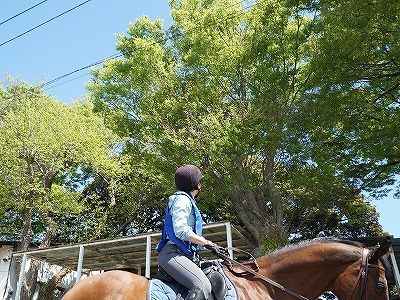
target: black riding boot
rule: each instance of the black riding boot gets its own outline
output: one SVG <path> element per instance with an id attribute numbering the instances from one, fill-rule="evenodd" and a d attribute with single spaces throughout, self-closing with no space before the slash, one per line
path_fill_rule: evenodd
<path id="1" fill-rule="evenodd" d="M 188 294 L 185 298 L 185 300 L 206 300 L 206 299 L 202 290 L 198 287 L 194 287 L 190 290 L 189 290 Z"/>

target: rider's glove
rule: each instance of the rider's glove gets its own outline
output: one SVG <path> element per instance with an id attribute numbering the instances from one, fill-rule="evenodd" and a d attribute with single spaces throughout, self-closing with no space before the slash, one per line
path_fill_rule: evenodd
<path id="1" fill-rule="evenodd" d="M 212 251 L 213 254 L 217 256 L 220 254 L 220 247 L 216 244 L 210 241 L 205 245 L 204 246 L 205 248 Z"/>

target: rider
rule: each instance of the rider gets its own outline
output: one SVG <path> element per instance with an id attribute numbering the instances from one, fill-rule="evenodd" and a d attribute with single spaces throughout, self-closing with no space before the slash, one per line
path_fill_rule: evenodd
<path id="1" fill-rule="evenodd" d="M 156 249 L 159 253 L 158 262 L 159 266 L 173 278 L 189 290 L 185 300 L 207 300 L 211 294 L 211 284 L 209 280 L 196 263 L 198 246 L 204 246 L 211 250 L 216 254 L 219 252 L 219 247 L 215 244 L 201 236 L 202 232 L 202 225 L 203 221 L 195 200 L 201 189 L 201 181 L 203 176 L 199 168 L 193 165 L 183 165 L 176 170 L 175 175 L 175 184 L 178 191 L 169 197 L 169 202 L 166 208 L 165 217 L 165 222 L 161 239 Z"/>

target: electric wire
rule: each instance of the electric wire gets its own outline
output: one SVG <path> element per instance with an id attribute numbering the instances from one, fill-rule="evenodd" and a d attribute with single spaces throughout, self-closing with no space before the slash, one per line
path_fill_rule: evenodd
<path id="1" fill-rule="evenodd" d="M 45 91 L 52 89 L 59 86 L 75 80 L 83 77 L 86 76 L 90 75 L 90 72 L 88 72 L 86 73 L 81 75 L 68 80 L 52 86 L 47 88 L 44 88 L 44 92 Z M 77 69 L 76 72 L 78 72 Z M 44 87 L 44 85 L 42 86 Z"/>
<path id="2" fill-rule="evenodd" d="M 107 58 L 91 64 L 85 67 L 82 67 L 71 72 L 60 76 L 48 82 L 44 83 L 43 87 L 46 86 L 50 85 L 66 77 L 78 72 L 89 68 L 100 64 L 105 61 L 111 60 L 123 56 L 123 54 L 117 53 L 115 54 L 114 54 L 112 58 Z M 246 10 L 254 7 L 260 2 L 254 2 L 251 4 L 247 4 L 242 8 Z M 236 14 L 230 13 L 230 15 L 225 16 L 224 20 L 229 20 L 234 18 L 238 15 Z M 238 2 L 231 4 L 225 8 L 228 8 L 232 7 L 236 5 L 243 4 L 243 0 L 239 0 Z M 73 79 L 67 81 L 63 83 L 58 84 L 57 86 L 59 86 L 65 83 L 67 83 L 73 80 L 75 79 Z M 221 17 L 214 25 L 216 25 L 221 21 Z M 56 86 L 52 87 L 44 89 L 46 90 L 50 89 Z M 83 76 L 81 76 L 74 78 L 77 79 Z M 239 15 L 243 12 L 238 12 Z M 210 23 L 209 25 L 213 25 L 214 24 Z M 83 75 L 84 76 L 88 74 Z M 154 44 L 156 43 L 155 41 Z"/>
<path id="3" fill-rule="evenodd" d="M 62 85 L 90 74 L 91 73 L 86 73 L 80 76 L 78 76 L 72 79 L 58 84 L 50 87 L 49 86 L 63 79 L 64 78 L 81 71 L 100 64 L 104 62 L 112 60 L 124 56 L 120 53 L 116 53 L 111 55 L 106 58 L 77 69 L 68 73 L 67 73 L 45 83 L 39 86 L 45 91 Z M 260 2 L 256 1 L 255 2 L 249 1 L 253 3 L 244 5 L 243 9 L 247 10 L 253 8 Z M 230 8 L 236 5 L 242 5 L 245 3 L 241 0 L 233 3 L 225 8 Z M 223 17 L 225 18 L 222 19 L 229 20 L 234 18 L 238 15 L 232 13 Z M 216 21 L 214 25 L 217 25 L 221 20 L 221 18 Z M 84 4 L 90 0 L 80 4 L 80 5 Z M 240 10 L 237 14 L 241 14 Z M 211 22 L 209 25 L 213 25 Z"/>
<path id="4" fill-rule="evenodd" d="M 98 61 L 65 74 L 58 77 L 54 79 L 39 85 L 38 87 L 43 89 L 45 91 L 49 90 L 56 87 L 67 83 L 85 76 L 89 75 L 91 73 L 86 73 L 82 75 L 69 80 L 50 87 L 49 86 L 63 79 L 64 78 L 81 71 L 100 64 L 123 56 L 124 55 L 120 53 L 116 53 L 109 56 L 104 59 Z M 233 3 L 225 8 L 230 8 L 236 5 L 242 5 L 245 3 L 241 0 Z M 247 4 L 242 8 L 246 10 L 255 6 L 259 2 L 254 2 L 251 4 Z M 233 19 L 236 15 L 232 14 L 224 17 L 225 20 Z M 88 0 L 73 8 L 69 10 L 69 11 L 90 1 L 92 1 Z M 217 25 L 221 20 L 221 18 L 216 21 L 214 25 Z M 242 14 L 239 11 L 238 14 Z M 209 25 L 213 25 L 211 22 Z M 12 97 L 9 98 L 12 100 Z M 66 12 L 62 13 L 65 14 Z M 156 42 L 152 43 L 155 44 Z"/>
<path id="5" fill-rule="evenodd" d="M 88 0 L 84 2 L 83 2 L 72 8 L 52 18 L 32 28 L 12 38 L 0 44 L 0 47 L 22 36 L 44 25 L 65 14 L 87 3 L 91 1 L 92 0 Z"/>
<path id="6" fill-rule="evenodd" d="M 0 22 L 0 26 L 1 25 L 17 17 L 34 8 L 42 4 L 47 1 L 49 0 L 45 0 L 41 2 L 21 12 L 11 17 L 4 21 Z"/>
<path id="7" fill-rule="evenodd" d="M 124 54 L 118 53 L 116 53 L 106 58 L 90 64 L 86 66 L 79 68 L 73 71 L 56 78 L 47 82 L 43 84 L 43 87 L 50 85 L 64 78 L 80 71 L 84 70 L 102 63 L 122 56 Z M 77 78 L 79 78 L 78 76 Z"/>
<path id="8" fill-rule="evenodd" d="M 66 77 L 81 71 L 100 64 L 106 61 L 121 57 L 123 55 L 119 53 L 117 53 L 107 58 L 88 65 L 77 69 L 75 70 L 60 76 L 54 79 L 43 84 L 42 87 L 48 86 Z M 84 2 L 65 12 L 39 25 L 27 31 L 20 35 L 1 44 L 0 45 L 1 46 L 37 28 L 74 9 L 92 0 L 88 0 Z M 229 8 L 239 4 L 245 4 L 241 0 L 237 2 L 230 5 L 226 7 Z M 244 9 L 248 9 L 256 5 L 258 2 L 253 3 L 245 6 Z M 235 15 L 227 15 L 226 21 L 235 17 Z M 75 80 L 76 79 L 80 78 L 88 74 L 84 74 L 84 75 L 76 77 Z M 72 79 L 65 82 L 63 83 L 67 83 L 74 80 L 75 79 Z M 53 87 L 48 88 L 44 89 L 47 90 L 55 87 L 54 85 Z M 59 86 L 63 84 L 62 82 L 61 84 L 55 86 Z"/>

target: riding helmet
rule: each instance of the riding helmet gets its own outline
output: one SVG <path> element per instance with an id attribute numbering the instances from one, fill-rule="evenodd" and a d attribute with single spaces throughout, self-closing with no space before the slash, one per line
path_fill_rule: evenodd
<path id="1" fill-rule="evenodd" d="M 195 189 L 197 185 L 201 180 L 203 176 L 201 172 L 197 166 L 193 165 L 183 165 L 176 170 L 175 175 L 175 184 L 177 189 L 180 190 L 184 191 L 189 192 Z"/>

